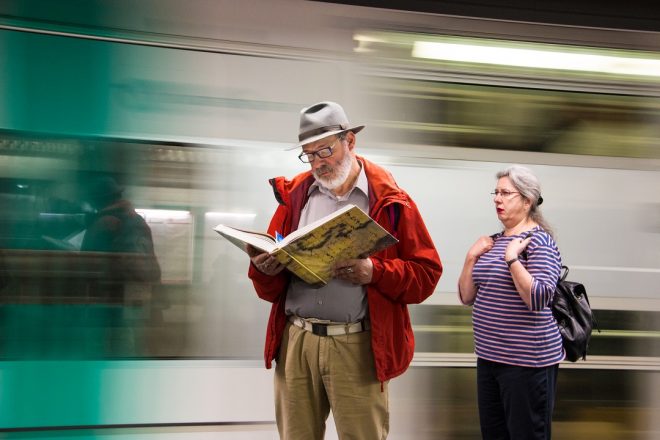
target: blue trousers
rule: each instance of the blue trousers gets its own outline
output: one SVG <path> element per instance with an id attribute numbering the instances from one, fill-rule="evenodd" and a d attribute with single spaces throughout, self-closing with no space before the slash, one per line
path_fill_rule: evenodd
<path id="1" fill-rule="evenodd" d="M 477 377 L 478 399 L 481 432 L 483 440 L 551 440 L 551 422 L 556 392 L 558 365 L 536 368 L 510 365 L 478 359 L 477 364 Z"/>

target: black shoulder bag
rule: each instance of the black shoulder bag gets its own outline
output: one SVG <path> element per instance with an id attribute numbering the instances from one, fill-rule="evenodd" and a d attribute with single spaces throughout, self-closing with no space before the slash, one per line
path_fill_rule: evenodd
<path id="1" fill-rule="evenodd" d="M 591 309 L 585 287 L 580 283 L 566 280 L 569 270 L 567 266 L 562 266 L 563 273 L 558 282 L 554 295 L 552 306 L 552 312 L 557 322 L 566 354 L 566 359 L 573 362 L 581 358 L 585 360 L 593 327 L 598 325 Z"/>

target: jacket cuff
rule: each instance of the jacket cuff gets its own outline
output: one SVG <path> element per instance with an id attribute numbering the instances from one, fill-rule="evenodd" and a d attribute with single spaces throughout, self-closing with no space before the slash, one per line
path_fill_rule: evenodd
<path id="1" fill-rule="evenodd" d="M 267 283 L 267 279 L 271 278 L 273 278 L 260 272 L 252 262 L 250 262 L 248 273 L 248 277 L 252 280 L 259 283 Z"/>
<path id="2" fill-rule="evenodd" d="M 383 275 L 384 272 L 384 268 L 381 259 L 373 257 L 369 257 L 371 260 L 373 265 L 372 274 L 372 278 L 370 284 L 374 284 L 378 283 L 381 279 Z"/>

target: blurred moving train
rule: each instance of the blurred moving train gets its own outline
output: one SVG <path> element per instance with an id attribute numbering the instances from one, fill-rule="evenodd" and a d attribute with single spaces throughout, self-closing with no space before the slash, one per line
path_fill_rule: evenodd
<path id="1" fill-rule="evenodd" d="M 386 166 L 418 203 L 446 268 L 433 297 L 412 309 L 418 349 L 411 370 L 392 382 L 392 439 L 478 439 L 470 310 L 458 304 L 455 285 L 465 252 L 476 237 L 499 230 L 490 195 L 497 171 L 514 162 L 532 167 L 543 183 L 544 213 L 555 228 L 564 263 L 571 267 L 571 277 L 586 284 L 601 330 L 593 337 L 588 361 L 562 365 L 554 429 L 556 439 L 660 439 L 660 119 L 660 38 L 652 32 L 581 28 L 421 14 L 297 0 L 257 1 L 121 1 L 110 3 L 10 1 L 0 5 L 0 165 L 0 438 L 276 439 L 270 373 L 260 361 L 269 305 L 257 298 L 246 275 L 248 258 L 211 231 L 219 223 L 264 230 L 276 205 L 266 179 L 300 172 L 305 168 L 286 147 L 294 143 L 300 107 L 322 100 L 341 101 L 353 122 L 368 126 L 358 137 L 358 152 Z M 159 283 L 139 281 L 107 269 L 128 255 L 79 251 L 92 208 L 84 196 L 98 177 L 113 178 L 150 227 L 162 275 Z M 121 286 L 110 296 L 103 283 Z"/>

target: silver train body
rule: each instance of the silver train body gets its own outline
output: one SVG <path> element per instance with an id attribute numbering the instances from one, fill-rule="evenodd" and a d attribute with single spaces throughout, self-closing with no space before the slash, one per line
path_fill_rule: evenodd
<path id="1" fill-rule="evenodd" d="M 264 231 L 276 204 L 267 179 L 306 170 L 289 146 L 296 142 L 299 109 L 311 103 L 330 99 L 344 104 L 352 123 L 367 125 L 358 138 L 358 153 L 387 167 L 418 204 L 444 263 L 444 275 L 428 302 L 411 307 L 418 348 L 410 371 L 391 382 L 391 439 L 479 439 L 470 312 L 457 301 L 456 284 L 466 250 L 478 237 L 499 231 L 491 195 L 497 171 L 517 162 L 535 170 L 543 186 L 543 212 L 552 226 L 570 278 L 584 283 L 600 324 L 586 362 L 561 364 L 554 438 L 660 439 L 660 167 L 660 78 L 653 70 L 639 73 L 595 67 L 542 67 L 514 61 L 515 57 L 549 59 L 551 53 L 608 59 L 620 63 L 659 62 L 658 33 L 534 24 L 432 15 L 295 0 L 257 1 L 119 1 L 110 4 L 66 4 L 56 9 L 45 1 L 8 1 L 0 5 L 0 178 L 2 290 L 0 296 L 0 438 L 51 438 L 276 439 L 270 371 L 264 369 L 261 356 L 269 305 L 257 298 L 246 275 L 248 258 L 211 229 L 219 223 Z M 160 284 L 123 280 L 120 298 L 99 294 L 102 262 L 123 257 L 79 252 L 88 207 L 81 195 L 97 176 L 112 176 L 149 224 L 162 273 Z M 499 60 L 477 61 L 463 57 L 474 48 L 505 49 Z M 454 59 L 416 51 L 425 45 L 459 51 Z"/>

